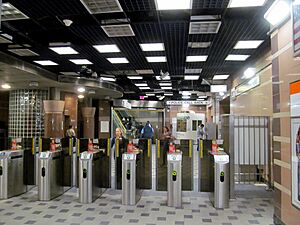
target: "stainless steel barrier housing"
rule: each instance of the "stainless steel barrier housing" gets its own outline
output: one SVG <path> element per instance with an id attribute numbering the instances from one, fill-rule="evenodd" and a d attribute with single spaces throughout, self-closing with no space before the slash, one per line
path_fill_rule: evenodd
<path id="1" fill-rule="evenodd" d="M 135 154 L 126 154 L 126 153 L 122 155 L 122 204 L 125 205 L 135 205 L 139 200 L 141 196 L 141 194 L 139 188 L 138 189 L 137 184 L 136 177 L 137 179 L 136 170 L 136 163 L 137 155 Z"/>
<path id="2" fill-rule="evenodd" d="M 173 207 L 181 207 L 182 205 L 182 152 L 178 153 L 172 153 L 167 155 L 168 163 L 168 178 L 167 176 L 168 182 L 167 201 L 167 205 Z"/>
<path id="3" fill-rule="evenodd" d="M 79 169 L 79 201 L 82 203 L 90 203 L 97 199 L 104 191 L 104 188 L 101 187 L 101 181 L 100 177 L 103 176 L 104 171 L 101 168 L 100 154 L 100 150 L 94 150 L 94 152 L 87 152 L 87 151 L 80 154 Z"/>
<path id="4" fill-rule="evenodd" d="M 0 199 L 5 199 L 18 195 L 25 193 L 27 191 L 27 187 L 24 182 L 23 176 L 24 170 L 24 151 L 22 150 L 11 150 L 7 151 L 4 151 L 0 152 Z"/>

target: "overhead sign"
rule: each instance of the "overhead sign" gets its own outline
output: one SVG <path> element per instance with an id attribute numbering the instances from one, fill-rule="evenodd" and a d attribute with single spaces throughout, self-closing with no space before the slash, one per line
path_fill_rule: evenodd
<path id="1" fill-rule="evenodd" d="M 122 106 L 128 109 L 131 109 L 132 107 L 130 103 L 129 104 L 128 100 L 122 100 Z"/>
<path id="2" fill-rule="evenodd" d="M 193 105 L 207 105 L 208 103 L 208 101 L 167 101 L 166 104 L 169 105 L 174 105 L 174 106 L 186 104 Z"/>

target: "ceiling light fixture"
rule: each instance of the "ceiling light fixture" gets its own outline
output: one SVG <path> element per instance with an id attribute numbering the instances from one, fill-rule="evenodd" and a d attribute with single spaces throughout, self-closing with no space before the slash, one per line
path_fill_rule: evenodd
<path id="1" fill-rule="evenodd" d="M 113 53 L 120 52 L 120 50 L 117 45 L 113 44 L 109 45 L 94 45 L 93 47 L 101 53 Z"/>
<path id="2" fill-rule="evenodd" d="M 265 4 L 266 0 L 250 0 L 252 1 L 248 0 L 249 1 L 245 0 L 230 0 L 229 5 L 228 3 L 228 8 L 232 8 L 245 7 L 252 7 L 263 6 Z"/>
<path id="3" fill-rule="evenodd" d="M 213 80 L 224 80 L 229 79 L 227 78 L 231 75 L 214 75 Z"/>
<path id="4" fill-rule="evenodd" d="M 79 100 L 80 99 L 83 99 L 84 97 L 84 95 L 78 95 Z"/>
<path id="5" fill-rule="evenodd" d="M 110 63 L 115 64 L 123 64 L 128 63 L 130 62 L 126 59 L 128 58 L 121 57 L 119 58 L 106 58 Z"/>
<path id="6" fill-rule="evenodd" d="M 70 59 L 68 60 L 77 65 L 86 65 L 93 64 L 93 63 L 86 59 Z"/>
<path id="7" fill-rule="evenodd" d="M 192 0 L 155 0 L 157 10 L 178 10 L 191 9 L 192 7 Z"/>
<path id="8" fill-rule="evenodd" d="M 163 43 L 147 43 L 143 44 L 140 44 L 142 50 L 145 51 L 163 51 L 165 50 L 164 45 Z"/>
<path id="9" fill-rule="evenodd" d="M 255 49 L 257 48 L 262 44 L 263 40 L 246 40 L 242 41 L 238 41 L 234 48 L 235 49 Z"/>
<path id="10" fill-rule="evenodd" d="M 63 55 L 73 54 L 77 54 L 79 53 L 72 48 L 70 47 L 50 47 L 50 49 L 58 54 Z"/>
<path id="11" fill-rule="evenodd" d="M 155 56 L 151 57 L 146 57 L 147 61 L 151 63 L 152 62 L 166 62 L 166 57 L 164 56 Z"/>
<path id="12" fill-rule="evenodd" d="M 50 60 L 38 60 L 34 61 L 35 63 L 45 66 L 51 66 L 58 65 L 58 64 Z"/>
<path id="13" fill-rule="evenodd" d="M 276 0 L 267 11 L 264 15 L 264 17 L 270 24 L 274 26 L 278 25 L 282 22 L 289 16 L 290 12 L 290 7 L 289 3 L 285 0 Z"/>
<path id="14" fill-rule="evenodd" d="M 172 83 L 159 83 L 160 86 L 172 86 Z"/>
<path id="15" fill-rule="evenodd" d="M 186 62 L 202 62 L 206 61 L 208 56 L 206 55 L 200 55 L 196 56 L 187 56 L 186 58 Z"/>
<path id="16" fill-rule="evenodd" d="M 155 94 L 153 93 L 146 93 L 147 96 L 155 96 Z"/>
<path id="17" fill-rule="evenodd" d="M 182 103 L 182 108 L 189 108 L 190 104 L 188 103 Z"/>
<path id="18" fill-rule="evenodd" d="M 149 85 L 146 83 L 136 83 L 135 85 L 138 87 L 147 87 Z"/>
<path id="19" fill-rule="evenodd" d="M 100 77 L 101 80 L 106 81 L 115 82 L 116 80 L 116 78 L 110 77 Z"/>
<path id="20" fill-rule="evenodd" d="M 165 96 L 173 96 L 173 93 L 164 93 Z"/>
<path id="21" fill-rule="evenodd" d="M 6 83 L 4 84 L 3 84 L 0 86 L 4 89 L 10 89 L 11 87 L 12 86 Z"/>
<path id="22" fill-rule="evenodd" d="M 182 91 L 181 94 L 183 95 L 187 95 L 187 96 L 191 95 L 191 92 L 187 91 Z"/>
<path id="23" fill-rule="evenodd" d="M 226 58 L 225 60 L 228 61 L 243 61 L 247 60 L 247 58 L 251 55 L 239 55 L 229 54 Z"/>
<path id="24" fill-rule="evenodd" d="M 197 75 L 185 75 L 184 78 L 184 80 L 198 80 L 199 78 L 199 76 Z"/>
<path id="25" fill-rule="evenodd" d="M 85 88 L 84 87 L 81 87 L 77 88 L 77 91 L 80 93 L 84 93 L 85 92 Z"/>
<path id="26" fill-rule="evenodd" d="M 151 69 L 144 69 L 142 70 L 137 70 L 135 71 L 139 74 L 154 74 L 154 71 Z"/>
<path id="27" fill-rule="evenodd" d="M 26 19 L 29 17 L 27 16 L 13 5 L 12 4 L 7 2 L 8 3 L 2 3 L 1 10 L 1 19 L 2 21 L 15 20 Z"/>
<path id="28" fill-rule="evenodd" d="M 215 93 L 223 92 L 227 92 L 227 85 L 211 85 L 210 88 L 211 88 L 210 92 Z"/>
<path id="29" fill-rule="evenodd" d="M 190 99 L 191 96 L 187 95 L 183 95 L 182 98 L 183 99 Z"/>
<path id="30" fill-rule="evenodd" d="M 194 68 L 185 68 L 185 74 L 191 74 L 196 73 L 200 74 L 202 71 L 202 69 L 200 68 L 196 69 L 198 68 L 192 69 Z"/>
<path id="31" fill-rule="evenodd" d="M 166 80 L 170 80 L 170 76 L 166 76 L 162 79 L 161 76 L 155 76 L 156 78 L 156 80 Z"/>
<path id="32" fill-rule="evenodd" d="M 150 90 L 150 87 L 139 87 L 140 90 Z"/>
<path id="33" fill-rule="evenodd" d="M 168 90 L 172 90 L 173 88 L 169 86 L 165 87 L 167 86 L 162 86 L 161 89 Z"/>
<path id="34" fill-rule="evenodd" d="M 128 79 L 135 80 L 140 80 L 144 78 L 141 76 L 127 76 Z"/>

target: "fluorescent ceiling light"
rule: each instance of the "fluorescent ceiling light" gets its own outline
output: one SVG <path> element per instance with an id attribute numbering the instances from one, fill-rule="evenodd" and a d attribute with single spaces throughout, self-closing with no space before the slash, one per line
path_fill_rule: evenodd
<path id="1" fill-rule="evenodd" d="M 80 87 L 76 90 L 80 93 L 81 93 L 85 92 L 85 88 L 84 87 Z"/>
<path id="2" fill-rule="evenodd" d="M 165 97 L 166 96 L 161 96 L 157 98 L 160 100 L 160 101 L 164 99 Z"/>
<path id="3" fill-rule="evenodd" d="M 155 96 L 155 94 L 153 93 L 146 93 L 147 96 Z"/>
<path id="4" fill-rule="evenodd" d="M 147 61 L 150 62 L 166 62 L 166 57 L 164 56 L 155 56 L 153 57 L 146 57 Z"/>
<path id="5" fill-rule="evenodd" d="M 183 99 L 190 99 L 191 96 L 187 95 L 183 95 L 182 98 Z"/>
<path id="6" fill-rule="evenodd" d="M 129 60 L 128 62 L 127 58 L 122 57 L 120 58 L 107 58 L 107 60 L 113 64 L 118 64 L 129 63 Z"/>
<path id="7" fill-rule="evenodd" d="M 249 79 L 253 77 L 254 75 L 255 77 L 255 72 L 256 72 L 255 68 L 247 68 L 244 72 L 244 74 L 242 78 L 243 79 Z"/>
<path id="8" fill-rule="evenodd" d="M 1 20 L 4 21 L 12 20 L 27 19 L 28 17 L 22 12 L 10 3 L 3 3 L 0 10 L 1 10 Z"/>
<path id="9" fill-rule="evenodd" d="M 172 86 L 172 83 L 159 83 L 160 86 Z"/>
<path id="10" fill-rule="evenodd" d="M 11 87 L 9 84 L 5 83 L 6 84 L 2 84 L 1 87 L 4 89 L 10 89 Z"/>
<path id="11" fill-rule="evenodd" d="M 76 54 L 77 54 L 79 53 L 72 48 L 70 47 L 50 47 L 51 50 L 61 55 Z"/>
<path id="12" fill-rule="evenodd" d="M 144 90 L 150 90 L 150 87 L 139 87 L 139 89 Z"/>
<path id="13" fill-rule="evenodd" d="M 142 50 L 145 51 L 162 51 L 166 50 L 164 48 L 164 44 L 162 43 L 149 43 L 147 44 L 140 44 Z"/>
<path id="14" fill-rule="evenodd" d="M 149 85 L 146 83 L 136 83 L 135 85 L 138 87 L 147 87 Z"/>
<path id="15" fill-rule="evenodd" d="M 135 80 L 140 80 L 144 78 L 141 76 L 127 76 L 128 79 Z"/>
<path id="16" fill-rule="evenodd" d="M 166 80 L 170 80 L 170 76 L 167 76 L 162 79 L 161 78 L 161 76 L 155 76 L 156 78 L 156 80 Z"/>
<path id="17" fill-rule="evenodd" d="M 58 65 L 58 64 L 50 60 L 38 60 L 34 61 L 35 63 L 45 66 L 51 66 Z"/>
<path id="18" fill-rule="evenodd" d="M 263 6 L 265 4 L 266 0 L 230 0 L 228 7 L 229 8 L 246 7 L 252 7 Z"/>
<path id="19" fill-rule="evenodd" d="M 173 96 L 173 93 L 164 93 L 165 96 Z"/>
<path id="20" fill-rule="evenodd" d="M 255 49 L 257 48 L 262 44 L 263 40 L 247 40 L 243 41 L 238 41 L 234 48 L 235 49 Z"/>
<path id="21" fill-rule="evenodd" d="M 210 88 L 211 88 L 210 92 L 215 93 L 223 92 L 227 92 L 227 85 L 211 85 Z"/>
<path id="22" fill-rule="evenodd" d="M 91 64 L 93 63 L 86 59 L 71 59 L 68 61 L 70 61 L 77 65 L 86 65 Z"/>
<path id="23" fill-rule="evenodd" d="M 195 75 L 185 75 L 184 78 L 184 80 L 198 80 L 199 78 L 199 76 Z"/>
<path id="24" fill-rule="evenodd" d="M 204 101 L 204 99 L 202 99 L 198 98 L 197 101 Z"/>
<path id="25" fill-rule="evenodd" d="M 93 47 L 99 51 L 101 53 L 111 53 L 120 52 L 120 50 L 117 45 L 113 44 L 109 45 L 94 45 Z"/>
<path id="26" fill-rule="evenodd" d="M 207 96 L 198 96 L 198 99 L 202 99 L 207 98 Z"/>
<path id="27" fill-rule="evenodd" d="M 229 76 L 230 75 L 214 75 L 213 80 L 226 80 Z"/>
<path id="28" fill-rule="evenodd" d="M 244 61 L 251 55 L 239 55 L 229 54 L 226 58 L 225 60 L 230 61 Z"/>
<path id="29" fill-rule="evenodd" d="M 156 6 L 157 10 L 174 10 L 187 9 L 191 9 L 192 7 L 192 0 L 156 0 Z"/>
<path id="30" fill-rule="evenodd" d="M 187 56 L 186 58 L 186 62 L 199 62 L 206 61 L 208 56 L 206 55 L 201 55 L 197 56 Z"/>
<path id="31" fill-rule="evenodd" d="M 104 81 L 106 81 L 115 82 L 116 80 L 116 78 L 110 77 L 101 77 L 100 79 Z"/>
<path id="32" fill-rule="evenodd" d="M 170 87 L 166 87 L 165 86 L 161 87 L 161 89 L 168 90 L 172 90 L 174 88 Z"/>
<path id="33" fill-rule="evenodd" d="M 79 100 L 80 99 L 83 99 L 84 97 L 84 95 L 78 95 Z"/>
<path id="34" fill-rule="evenodd" d="M 289 3 L 285 0 L 276 0 L 267 11 L 264 15 L 264 17 L 268 22 L 274 26 L 278 25 L 288 17 L 290 13 L 290 7 Z"/>
<path id="35" fill-rule="evenodd" d="M 182 91 L 181 94 L 184 95 L 189 95 L 187 96 L 191 95 L 191 92 L 187 91 Z"/>

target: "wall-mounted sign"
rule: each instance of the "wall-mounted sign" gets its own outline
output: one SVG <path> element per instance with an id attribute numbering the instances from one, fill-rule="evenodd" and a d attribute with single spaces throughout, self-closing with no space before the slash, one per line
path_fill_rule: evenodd
<path id="1" fill-rule="evenodd" d="M 177 106 L 185 104 L 194 105 L 207 105 L 208 103 L 208 101 L 167 101 L 166 104 L 168 105 L 172 105 Z"/>
<path id="2" fill-rule="evenodd" d="M 290 86 L 290 101 L 291 121 L 291 151 L 292 173 L 292 204 L 300 209 L 300 81 L 296 81 L 298 82 L 291 83 Z"/>
<path id="3" fill-rule="evenodd" d="M 293 27 L 293 44 L 294 56 L 296 57 L 300 55 L 300 5 L 299 1 L 294 1 L 292 5 L 292 17 L 293 23 L 292 21 Z"/>
<path id="4" fill-rule="evenodd" d="M 130 103 L 129 104 L 128 100 L 122 100 L 122 106 L 128 109 L 131 109 L 132 107 Z"/>

